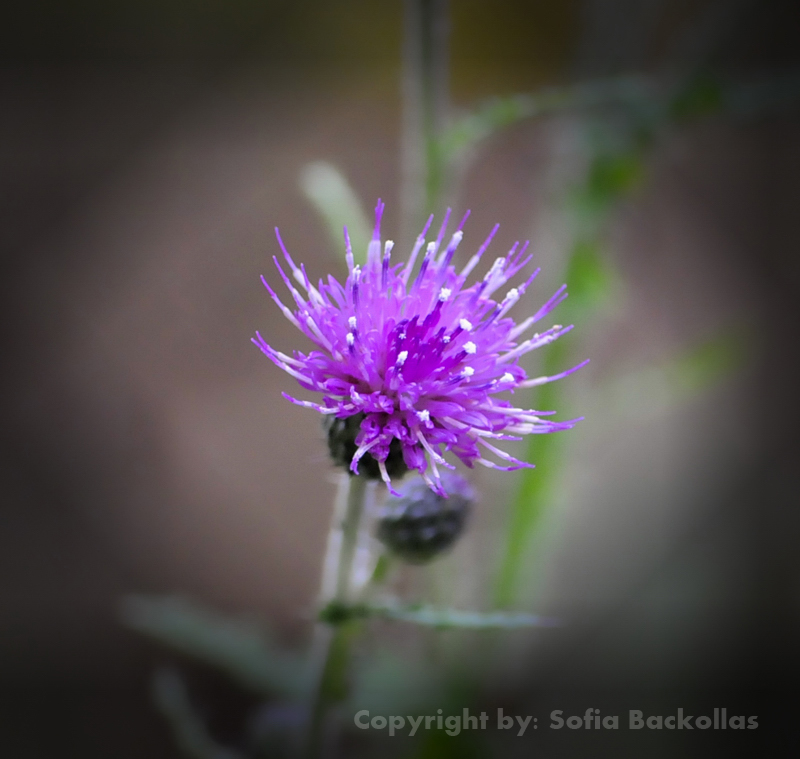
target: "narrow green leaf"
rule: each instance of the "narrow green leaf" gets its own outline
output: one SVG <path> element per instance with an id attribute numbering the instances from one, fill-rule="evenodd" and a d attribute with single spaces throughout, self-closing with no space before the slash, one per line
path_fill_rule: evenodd
<path id="1" fill-rule="evenodd" d="M 453 160 L 497 131 L 525 119 L 549 115 L 560 111 L 588 109 L 611 105 L 631 105 L 641 108 L 650 104 L 657 96 L 657 88 L 652 82 L 640 77 L 620 77 L 565 87 L 547 88 L 534 93 L 518 94 L 486 101 L 474 111 L 460 118 L 439 137 L 442 152 L 447 160 Z"/>
<path id="2" fill-rule="evenodd" d="M 695 77 L 686 87 L 680 90 L 669 106 L 670 115 L 677 120 L 686 119 L 712 114 L 720 111 L 724 104 L 724 91 L 720 84 L 706 75 Z"/>
<path id="3" fill-rule="evenodd" d="M 153 679 L 153 696 L 157 707 L 170 724 L 176 743 L 185 755 L 194 759 L 242 759 L 242 755 L 238 752 L 218 744 L 211 736 L 202 720 L 192 706 L 184 682 L 178 673 L 172 669 L 161 669 L 156 672 Z"/>
<path id="4" fill-rule="evenodd" d="M 643 175 L 642 157 L 636 151 L 622 151 L 615 154 L 598 156 L 592 164 L 587 184 L 587 194 L 597 205 L 604 205 L 617 199 L 636 185 L 641 179 Z"/>
<path id="5" fill-rule="evenodd" d="M 296 696 L 304 692 L 307 680 L 307 672 L 300 658 L 279 650 L 272 645 L 262 630 L 251 622 L 230 619 L 195 605 L 184 598 L 170 597 L 130 596 L 124 599 L 121 611 L 124 623 L 129 627 L 175 649 L 213 665 L 226 672 L 241 684 L 261 693 Z"/>
<path id="6" fill-rule="evenodd" d="M 370 617 L 379 617 L 439 628 L 484 629 L 513 629 L 537 626 L 550 626 L 557 624 L 552 620 L 531 614 L 494 612 L 487 613 L 463 611 L 419 605 L 406 605 L 398 603 L 345 605 L 341 603 L 328 605 L 320 612 L 320 620 L 338 628 L 350 626 L 352 622 Z"/>
<path id="7" fill-rule="evenodd" d="M 408 606 L 389 604 L 385 605 L 371 605 L 367 608 L 371 614 L 389 619 L 425 626 L 440 628 L 452 628 L 476 630 L 507 630 L 554 626 L 559 624 L 554 620 L 535 615 L 522 613 L 485 612 L 476 612 L 437 608 L 426 606 Z"/>
<path id="8" fill-rule="evenodd" d="M 322 217 L 328 229 L 333 250 L 344 260 L 344 247 L 343 228 L 347 226 L 352 245 L 355 263 L 362 264 L 366 261 L 367 248 L 371 235 L 370 224 L 359 199 L 342 172 L 332 164 L 325 161 L 318 161 L 305 166 L 301 173 L 300 184 L 305 195 Z"/>
<path id="9" fill-rule="evenodd" d="M 629 372 L 614 380 L 607 389 L 608 398 L 606 402 L 628 416 L 642 417 L 662 413 L 690 399 L 728 377 L 743 366 L 748 356 L 748 334 L 741 331 L 727 331 L 722 334 L 687 349 L 668 359 Z"/>

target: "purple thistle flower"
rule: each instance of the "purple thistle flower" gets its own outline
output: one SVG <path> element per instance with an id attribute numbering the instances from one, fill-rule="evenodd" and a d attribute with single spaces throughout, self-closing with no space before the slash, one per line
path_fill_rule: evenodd
<path id="1" fill-rule="evenodd" d="M 469 211 L 447 244 L 443 244 L 450 212 L 449 208 L 435 241 L 424 243 L 433 215 L 417 239 L 408 262 L 390 265 L 393 241 L 381 245 L 380 223 L 385 204 L 378 200 L 376 222 L 364 267 L 355 265 L 349 238 L 345 227 L 346 259 L 349 273 L 344 286 L 331 276 L 313 286 L 303 265 L 297 268 L 276 231 L 288 267 L 305 294 L 297 290 L 276 257 L 272 257 L 297 306 L 294 311 L 284 305 L 263 276 L 263 283 L 285 316 L 319 348 L 306 354 L 295 350 L 291 357 L 272 348 L 257 332 L 253 342 L 279 367 L 297 379 L 302 388 L 323 393 L 322 403 L 299 400 L 283 393 L 292 403 L 341 418 L 364 414 L 350 468 L 357 475 L 359 460 L 368 453 L 377 461 L 383 481 L 395 495 L 385 464 L 393 438 L 399 439 L 406 467 L 417 470 L 434 491 L 445 496 L 438 467 L 455 468 L 442 457 L 442 448 L 453 453 L 471 468 L 477 462 L 494 469 L 511 470 L 534 465 L 518 460 L 489 441 L 519 440 L 521 435 L 547 433 L 570 429 L 580 419 L 558 422 L 541 418 L 556 413 L 517 408 L 499 394 L 559 380 L 587 364 L 588 360 L 560 374 L 529 379 L 518 361 L 524 354 L 552 342 L 573 328 L 556 325 L 519 342 L 519 338 L 567 297 L 565 284 L 532 316 L 517 324 L 507 314 L 539 273 L 537 268 L 524 283 L 508 290 L 502 298 L 492 299 L 493 294 L 528 264 L 532 257 L 517 242 L 505 257 L 497 258 L 483 278 L 466 288 L 464 284 L 497 232 L 498 224 L 460 273 L 451 265 Z M 501 465 L 483 457 L 481 446 L 508 464 Z M 418 275 L 411 277 L 417 257 L 424 250 Z"/>

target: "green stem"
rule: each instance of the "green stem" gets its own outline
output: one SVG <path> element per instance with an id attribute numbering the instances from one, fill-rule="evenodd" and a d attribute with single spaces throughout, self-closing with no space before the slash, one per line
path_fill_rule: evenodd
<path id="1" fill-rule="evenodd" d="M 540 524 L 552 495 L 553 487 L 560 472 L 560 457 L 562 440 L 555 434 L 531 435 L 527 443 L 526 460 L 535 462 L 537 468 L 525 470 L 521 478 L 517 495 L 512 504 L 508 524 L 505 550 L 501 555 L 501 563 L 495 591 L 495 605 L 499 608 L 510 608 L 515 604 L 524 567 L 524 559 L 535 531 Z M 535 396 L 533 407 L 545 410 L 561 408 L 562 391 L 556 382 L 540 386 Z M 561 366 L 568 365 L 568 350 L 565 343 L 557 342 L 548 347 L 542 367 L 543 374 L 551 374 L 561 370 Z"/>
<path id="2" fill-rule="evenodd" d="M 338 567 L 335 595 L 331 600 L 346 602 L 350 601 L 352 567 L 358 540 L 359 526 L 363 511 L 367 480 L 361 477 L 348 477 L 348 494 L 346 511 L 338 528 L 341 532 L 341 552 Z"/>
<path id="3" fill-rule="evenodd" d="M 325 751 L 331 708 L 346 697 L 348 684 L 349 652 L 355 625 L 352 621 L 318 623 L 311 655 L 317 672 L 314 689 L 311 696 L 309 729 L 305 755 L 310 759 L 322 756 Z M 336 500 L 321 584 L 320 607 L 324 607 L 333 602 L 347 604 L 352 600 L 352 573 L 366 491 L 365 478 L 342 475 Z"/>
<path id="4" fill-rule="evenodd" d="M 449 121 L 448 68 L 448 0 L 405 0 L 403 58 L 403 112 L 401 177 L 402 238 L 405 245 L 415 238 L 424 219 L 431 212 L 440 213 L 439 203 L 447 187 L 448 173 L 440 146 L 440 137 Z"/>

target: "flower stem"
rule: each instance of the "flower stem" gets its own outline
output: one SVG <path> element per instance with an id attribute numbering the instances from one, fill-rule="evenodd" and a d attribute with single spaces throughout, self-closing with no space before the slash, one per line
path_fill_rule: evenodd
<path id="1" fill-rule="evenodd" d="M 354 630 L 354 622 L 350 620 L 318 622 L 312 649 L 312 664 L 316 674 L 310 700 L 310 713 L 305 755 L 309 759 L 315 759 L 329 753 L 328 748 L 332 742 L 332 725 L 329 719 L 331 708 L 347 696 L 350 644 Z M 361 477 L 352 477 L 343 473 L 339 484 L 323 570 L 320 597 L 320 609 L 331 603 L 347 604 L 351 601 L 353 567 L 366 491 L 366 480 Z"/>
<path id="2" fill-rule="evenodd" d="M 404 0 L 403 76 L 402 80 L 403 112 L 401 174 L 402 239 L 409 246 L 427 214 L 431 212 L 438 213 L 442 192 L 447 189 L 447 168 L 442 161 L 440 146 L 440 135 L 448 124 L 449 112 L 448 79 L 448 39 L 449 33 L 448 0 Z"/>

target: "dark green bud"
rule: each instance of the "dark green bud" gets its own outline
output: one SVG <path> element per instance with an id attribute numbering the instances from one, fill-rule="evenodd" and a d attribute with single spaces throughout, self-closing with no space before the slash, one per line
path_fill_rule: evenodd
<path id="1" fill-rule="evenodd" d="M 333 463 L 351 473 L 350 468 L 351 461 L 357 450 L 355 440 L 360 430 L 360 425 L 364 418 L 364 414 L 359 413 L 345 418 L 337 418 L 332 415 L 324 418 L 323 422 L 327 437 L 328 448 Z M 389 448 L 389 454 L 385 462 L 387 472 L 390 478 L 398 478 L 403 476 L 408 470 L 402 455 L 401 445 L 399 439 L 393 439 Z M 359 475 L 368 479 L 379 480 L 381 476 L 377 461 L 368 452 L 360 460 L 358 466 Z"/>
<path id="2" fill-rule="evenodd" d="M 411 563 L 423 563 L 429 561 L 452 546 L 463 533 L 474 498 L 474 493 L 468 483 L 458 475 L 446 471 L 442 476 L 442 484 L 449 497 L 445 498 L 433 492 L 421 478 L 415 477 L 399 487 L 401 497 L 389 497 L 377 524 L 377 537 L 392 553 Z"/>

